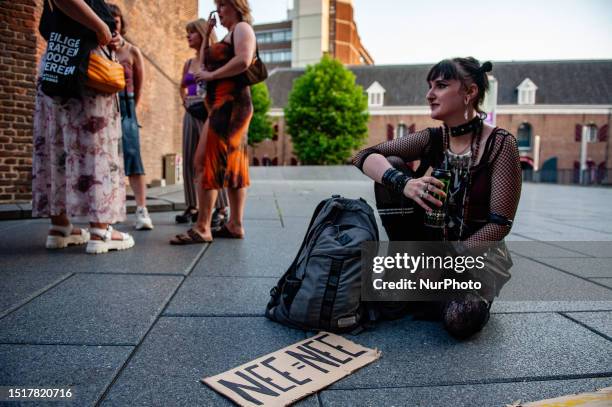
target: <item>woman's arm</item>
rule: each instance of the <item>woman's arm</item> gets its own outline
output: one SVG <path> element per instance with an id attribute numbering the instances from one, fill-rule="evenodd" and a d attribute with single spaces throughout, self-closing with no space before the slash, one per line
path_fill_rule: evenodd
<path id="1" fill-rule="evenodd" d="M 185 62 L 184 66 L 181 79 L 180 81 L 179 92 L 183 105 L 185 105 L 186 95 L 186 87 L 184 81 L 189 68 L 191 59 L 189 59 Z"/>
<path id="2" fill-rule="evenodd" d="M 112 40 L 112 35 L 109 28 L 83 0 L 52 0 L 64 14 L 86 27 L 95 32 L 100 45 L 106 45 Z"/>
<path id="3" fill-rule="evenodd" d="M 134 90 L 135 104 L 138 105 L 141 95 L 142 86 L 145 80 L 144 65 L 144 60 L 141 51 L 136 47 L 130 44 L 130 51 L 132 55 L 133 61 L 133 72 Z"/>
<path id="4" fill-rule="evenodd" d="M 398 156 L 406 161 L 413 161 L 421 158 L 425 155 L 430 144 L 430 131 L 427 129 L 422 131 L 408 135 L 402 138 L 393 140 L 362 150 L 353 157 L 353 164 L 359 168 L 368 176 L 378 183 L 385 184 L 383 181 L 383 174 L 392 167 L 386 157 L 393 156 Z M 403 189 L 403 194 L 414 201 L 426 210 L 430 210 L 435 206 L 441 207 L 442 202 L 433 197 L 431 193 L 437 193 L 441 196 L 445 196 L 445 193 L 438 188 L 444 187 L 442 182 L 431 176 L 426 176 L 409 180 L 405 185 Z M 424 195 L 425 190 L 430 193 Z"/>
<path id="5" fill-rule="evenodd" d="M 510 232 L 521 194 L 522 178 L 518 148 L 515 136 L 508 134 L 504 136 L 497 136 L 496 144 L 499 144 L 491 167 L 491 189 L 489 222 L 466 240 L 466 245 L 470 247 L 478 242 L 493 241 L 500 241 Z"/>
<path id="6" fill-rule="evenodd" d="M 233 44 L 235 52 L 235 56 L 219 69 L 211 72 L 207 71 L 201 72 L 197 74 L 198 79 L 207 81 L 220 79 L 235 76 L 247 70 L 252 63 L 256 48 L 256 41 L 254 32 L 251 26 L 244 22 L 240 22 L 235 27 L 233 37 Z"/>

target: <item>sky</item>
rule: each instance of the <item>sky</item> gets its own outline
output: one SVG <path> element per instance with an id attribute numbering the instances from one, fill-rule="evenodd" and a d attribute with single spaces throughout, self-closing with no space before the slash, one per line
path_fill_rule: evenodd
<path id="1" fill-rule="evenodd" d="M 612 59 L 612 0 L 499 0 L 477 1 L 441 0 L 354 0 L 354 16 L 362 42 L 377 64 L 404 64 L 436 62 L 445 58 L 459 56 L 473 56 L 483 61 L 582 59 Z M 287 16 L 286 9 L 293 0 L 250 0 L 255 24 L 285 20 Z M 214 7 L 214 0 L 199 0 L 201 16 L 206 17 Z"/>

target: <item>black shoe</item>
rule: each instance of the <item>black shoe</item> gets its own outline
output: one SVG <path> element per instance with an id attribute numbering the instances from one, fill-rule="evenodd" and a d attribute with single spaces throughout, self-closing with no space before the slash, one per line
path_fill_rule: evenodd
<path id="1" fill-rule="evenodd" d="M 194 212 L 195 208 L 187 208 L 184 212 L 183 214 L 177 215 L 176 215 L 175 219 L 176 223 L 189 223 L 193 219 L 195 214 L 195 218 L 197 221 L 197 209 L 194 214 Z"/>
<path id="2" fill-rule="evenodd" d="M 215 210 L 212 216 L 211 224 L 211 228 L 213 229 L 217 229 L 222 227 L 227 221 L 227 217 L 226 213 L 222 212 L 218 209 L 215 209 Z"/>

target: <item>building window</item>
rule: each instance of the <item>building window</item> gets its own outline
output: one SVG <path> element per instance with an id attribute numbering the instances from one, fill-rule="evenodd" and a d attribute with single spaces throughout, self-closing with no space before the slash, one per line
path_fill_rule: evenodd
<path id="1" fill-rule="evenodd" d="M 397 133 L 396 137 L 398 138 L 402 138 L 406 136 L 407 134 L 407 127 L 404 123 L 400 123 L 397 128 Z"/>
<path id="2" fill-rule="evenodd" d="M 590 124 L 586 126 L 586 134 L 587 142 L 590 143 L 596 143 L 598 140 L 597 136 L 598 132 L 597 126 L 593 124 Z"/>
<path id="3" fill-rule="evenodd" d="M 519 126 L 517 133 L 517 138 L 518 146 L 519 150 L 530 150 L 532 145 L 532 127 L 529 123 L 525 122 Z"/>
<path id="4" fill-rule="evenodd" d="M 276 51 L 264 51 L 260 52 L 260 57 L 264 63 L 278 63 L 287 62 L 291 61 L 291 50 L 278 50 Z"/>
<path id="5" fill-rule="evenodd" d="M 379 82 L 375 81 L 370 86 L 366 91 L 368 95 L 368 105 L 371 107 L 380 107 L 384 105 L 384 96 L 386 91 Z"/>
<path id="6" fill-rule="evenodd" d="M 518 99 L 517 103 L 520 105 L 531 105 L 535 104 L 536 98 L 536 92 L 538 88 L 533 81 L 532 82 L 529 78 L 525 78 L 517 88 L 518 94 Z"/>
<path id="7" fill-rule="evenodd" d="M 290 42 L 292 38 L 292 30 L 277 30 L 275 31 L 264 31 L 256 33 L 257 42 L 260 44 L 276 43 L 283 42 Z"/>

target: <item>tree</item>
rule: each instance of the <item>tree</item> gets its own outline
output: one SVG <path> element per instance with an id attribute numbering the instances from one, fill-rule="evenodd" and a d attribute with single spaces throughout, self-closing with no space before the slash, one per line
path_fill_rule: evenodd
<path id="1" fill-rule="evenodd" d="M 265 83 L 261 82 L 252 86 L 251 88 L 252 100 L 254 112 L 249 126 L 248 135 L 248 144 L 252 147 L 264 140 L 272 138 L 273 132 L 272 122 L 267 115 L 271 105 L 268 89 Z"/>
<path id="2" fill-rule="evenodd" d="M 355 76 L 339 62 L 325 55 L 319 63 L 313 66 L 308 66 L 304 75 L 297 79 L 289 96 L 288 104 L 284 110 L 287 127 L 292 140 L 295 153 L 303 164 L 344 164 L 354 150 L 361 146 L 367 137 L 367 124 L 369 117 L 367 110 L 367 99 L 361 87 L 355 84 Z"/>

